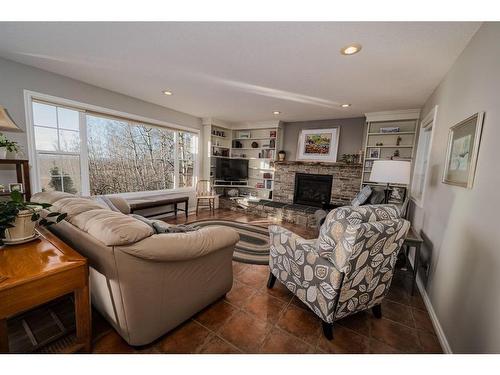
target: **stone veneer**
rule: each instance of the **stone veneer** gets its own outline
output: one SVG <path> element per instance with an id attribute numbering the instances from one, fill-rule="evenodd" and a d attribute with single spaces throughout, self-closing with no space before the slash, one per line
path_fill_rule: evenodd
<path id="1" fill-rule="evenodd" d="M 329 175 L 333 175 L 331 198 L 331 204 L 342 204 L 349 203 L 356 195 L 360 189 L 362 174 L 362 164 L 306 162 L 294 161 L 274 162 L 275 171 L 274 176 L 273 201 L 285 203 L 293 203 L 295 178 L 295 173 L 303 173 Z"/>

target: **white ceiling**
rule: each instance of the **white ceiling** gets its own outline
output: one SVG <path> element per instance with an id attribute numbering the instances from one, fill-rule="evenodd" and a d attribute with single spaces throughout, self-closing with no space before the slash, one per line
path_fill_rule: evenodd
<path id="1" fill-rule="evenodd" d="M 233 122 L 279 119 L 285 121 L 295 121 L 355 117 L 367 112 L 421 107 L 477 30 L 481 23 L 463 22 L 419 22 L 381 23 L 368 22 L 260 23 L 118 23 L 0 23 L 0 56 L 200 117 L 210 117 Z M 363 44 L 362 52 L 352 56 L 341 56 L 339 48 L 353 42 Z M 164 89 L 173 90 L 174 96 L 165 96 L 160 92 Z M 338 108 L 340 103 L 353 103 L 349 109 Z M 281 116 L 272 116 L 274 109 L 282 112 Z"/>

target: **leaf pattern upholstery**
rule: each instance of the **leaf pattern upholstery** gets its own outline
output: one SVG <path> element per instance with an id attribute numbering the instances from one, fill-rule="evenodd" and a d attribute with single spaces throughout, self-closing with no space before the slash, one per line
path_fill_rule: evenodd
<path id="1" fill-rule="evenodd" d="M 327 217 L 317 240 L 306 240 L 286 229 L 275 225 L 269 227 L 270 237 L 270 257 L 269 264 L 272 274 L 325 322 L 331 323 L 335 320 L 379 304 L 389 289 L 397 256 L 409 229 L 410 223 L 400 218 L 398 208 L 392 205 L 375 206 L 342 207 L 332 211 Z"/>
<path id="2" fill-rule="evenodd" d="M 320 229 L 318 240 L 318 254 L 331 260 L 339 270 L 343 270 L 350 256 L 346 248 L 341 245 L 337 247 L 348 226 L 362 223 L 369 222 L 400 218 L 399 208 L 395 205 L 390 204 L 386 205 L 369 205 L 353 207 L 354 206 L 345 206 L 332 210 L 327 216 L 324 223 Z"/>

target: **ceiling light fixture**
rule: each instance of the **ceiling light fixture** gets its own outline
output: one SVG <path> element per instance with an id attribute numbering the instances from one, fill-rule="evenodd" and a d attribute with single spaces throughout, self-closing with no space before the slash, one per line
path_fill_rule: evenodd
<path id="1" fill-rule="evenodd" d="M 340 106 L 343 108 L 347 108 L 351 106 L 351 104 L 341 104 Z"/>
<path id="2" fill-rule="evenodd" d="M 363 47 L 359 44 L 357 44 L 355 43 L 341 48 L 340 53 L 343 55 L 352 55 L 358 53 L 362 48 Z"/>
<path id="3" fill-rule="evenodd" d="M 169 96 L 173 95 L 173 93 L 171 91 L 165 90 L 161 92 L 164 93 L 162 94 Z"/>
<path id="4" fill-rule="evenodd" d="M 282 113 L 279 111 L 273 111 L 273 115 L 278 115 Z"/>

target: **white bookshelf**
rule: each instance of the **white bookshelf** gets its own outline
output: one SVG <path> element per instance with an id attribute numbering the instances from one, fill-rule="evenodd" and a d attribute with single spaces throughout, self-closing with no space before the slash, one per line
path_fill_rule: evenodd
<path id="1" fill-rule="evenodd" d="M 366 126 L 364 152 L 362 177 L 361 188 L 366 185 L 379 186 L 385 186 L 385 184 L 381 184 L 370 181 L 371 166 L 375 160 L 391 159 L 400 160 L 409 160 L 413 165 L 416 143 L 418 125 L 420 110 L 404 110 L 402 111 L 394 111 L 367 113 L 365 115 L 367 119 Z M 396 184 L 391 185 L 392 186 L 404 187 L 408 188 L 408 185 Z M 388 128 L 395 128 L 393 132 L 384 132 Z M 373 153 L 378 153 L 377 157 Z"/>

